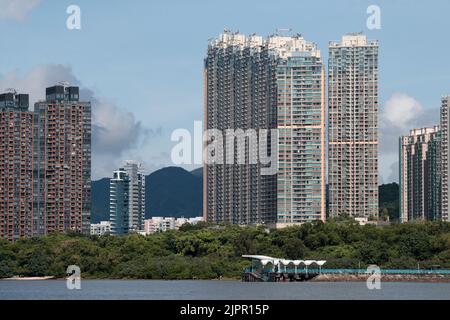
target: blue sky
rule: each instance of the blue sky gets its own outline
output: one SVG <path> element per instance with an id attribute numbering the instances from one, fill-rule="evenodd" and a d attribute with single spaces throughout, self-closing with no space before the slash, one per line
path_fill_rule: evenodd
<path id="1" fill-rule="evenodd" d="M 185 128 L 192 130 L 194 120 L 202 120 L 203 102 L 202 66 L 208 39 L 216 36 L 225 28 L 249 34 L 255 32 L 261 35 L 273 33 L 279 28 L 290 28 L 319 45 L 326 63 L 328 41 L 340 39 L 347 32 L 363 31 L 369 38 L 380 40 L 380 160 L 381 182 L 396 180 L 397 137 L 411 128 L 431 124 L 439 120 L 438 109 L 441 95 L 450 93 L 450 41 L 448 41 L 450 2 L 446 0 L 422 1 L 392 0 L 291 1 L 287 0 L 269 1 L 194 1 L 161 1 L 135 0 L 131 1 L 83 0 L 0 0 L 0 91 L 13 86 L 22 91 L 32 91 L 37 98 L 44 96 L 38 85 L 58 80 L 54 73 L 70 79 L 89 91 L 104 107 L 96 119 L 110 134 L 98 140 L 99 150 L 94 156 L 93 169 L 95 179 L 107 175 L 123 160 L 133 158 L 143 161 L 149 171 L 170 164 L 170 151 L 174 143 L 169 140 L 172 129 Z M 66 7 L 76 3 L 81 9 L 81 30 L 67 30 L 66 25 Z M 381 30 L 366 29 L 367 7 L 373 3 L 381 7 Z M 109 152 L 108 148 L 122 131 L 127 133 L 127 139 L 120 140 L 121 147 Z M 125 126 L 139 126 L 138 131 Z M 114 120 L 107 118 L 114 113 Z"/>

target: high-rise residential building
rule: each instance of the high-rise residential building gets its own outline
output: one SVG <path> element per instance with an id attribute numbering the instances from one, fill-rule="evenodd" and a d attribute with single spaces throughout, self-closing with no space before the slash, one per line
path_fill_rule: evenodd
<path id="1" fill-rule="evenodd" d="M 124 168 L 128 175 L 130 183 L 129 194 L 129 224 L 130 230 L 141 231 L 144 229 L 145 210 L 145 176 L 142 164 L 128 159 L 125 163 Z"/>
<path id="2" fill-rule="evenodd" d="M 441 197 L 442 205 L 442 212 L 441 219 L 444 221 L 450 221 L 450 207 L 449 202 L 450 194 L 450 190 L 449 186 L 450 182 L 449 178 L 450 174 L 449 152 L 450 134 L 450 119 L 449 115 L 450 101 L 450 96 L 443 96 L 441 102 L 440 122 L 441 134 L 441 179 L 442 193 Z"/>
<path id="3" fill-rule="evenodd" d="M 248 37 L 242 34 L 226 31 L 216 39 L 210 41 L 205 62 L 205 130 L 217 129 L 223 131 L 223 151 L 218 151 L 218 157 L 223 162 L 207 163 L 204 167 L 204 216 L 206 220 L 216 222 L 226 221 L 237 224 L 254 224 L 263 223 L 283 226 L 325 218 L 325 136 L 324 69 L 320 54 L 315 44 L 307 41 L 299 35 L 291 36 L 272 35 L 266 38 L 254 35 Z M 274 144 L 267 147 L 268 155 L 278 154 L 277 170 L 272 174 L 260 174 L 264 165 L 260 161 L 253 163 L 248 160 L 259 150 L 251 142 L 250 133 L 245 140 L 230 150 L 225 130 L 237 130 L 242 129 L 246 134 L 251 130 L 278 129 L 278 137 Z M 245 149 L 246 163 L 239 163 L 236 152 Z M 227 159 L 234 160 L 230 164 Z M 270 143 L 272 136 L 267 139 Z"/>
<path id="4" fill-rule="evenodd" d="M 110 212 L 111 230 L 111 234 L 127 234 L 129 230 L 128 218 L 129 216 L 128 209 L 129 211 L 129 178 L 126 171 L 122 168 L 118 170 L 113 172 L 113 176 L 110 182 Z"/>
<path id="5" fill-rule="evenodd" d="M 369 41 L 365 35 L 359 34 L 346 34 L 340 42 L 329 42 L 329 70 L 328 83 L 329 117 L 328 140 L 329 148 L 328 153 L 329 213 L 332 218 L 343 215 L 373 219 L 378 218 L 378 92 L 378 50 L 379 46 L 377 41 Z"/>
<path id="6" fill-rule="evenodd" d="M 46 89 L 46 99 L 36 103 L 34 108 L 36 124 L 35 146 L 34 187 L 35 198 L 34 209 L 34 233 L 39 235 L 70 230 L 89 234 L 90 228 L 91 194 L 91 106 L 90 102 L 82 102 L 79 98 L 79 88 L 73 86 L 57 85 Z"/>
<path id="7" fill-rule="evenodd" d="M 205 83 L 205 129 L 213 130 L 239 129 L 243 130 L 256 129 L 276 129 L 276 98 L 275 58 L 264 44 L 263 38 L 258 36 L 247 37 L 243 35 L 224 31 L 218 38 L 210 41 L 204 67 Z M 240 147 L 246 153 L 246 164 L 237 164 L 237 155 L 233 157 L 234 163 L 208 163 L 204 165 L 205 186 L 204 191 L 204 215 L 206 220 L 217 223 L 225 221 L 238 224 L 276 223 L 276 175 L 260 175 L 261 163 L 248 164 L 248 154 L 250 154 L 250 142 Z M 223 153 L 217 150 L 218 156 L 222 158 L 226 156 L 226 149 Z M 234 147 L 233 151 L 237 151 L 238 147 Z"/>
<path id="8" fill-rule="evenodd" d="M 130 232 L 138 232 L 144 230 L 145 209 L 145 177 L 141 163 L 129 160 L 125 163 L 124 167 L 114 172 L 113 177 L 110 181 L 110 210 L 111 234 L 126 234 Z"/>
<path id="9" fill-rule="evenodd" d="M 26 94 L 17 94 L 14 89 L 9 92 L 0 95 L 0 237 L 12 241 L 25 237 L 32 237 L 33 227 L 33 155 L 33 132 L 34 114 L 28 110 L 29 106 L 29 96 Z"/>
<path id="10" fill-rule="evenodd" d="M 424 220 L 440 220 L 441 216 L 441 193 L 440 160 L 441 138 L 439 126 L 433 126 L 435 127 L 415 129 L 411 130 L 409 135 L 400 137 L 400 155 L 399 159 L 400 187 L 400 222 L 410 222 Z"/>
<path id="11" fill-rule="evenodd" d="M 277 106 L 278 150 L 277 203 L 277 226 L 281 227 L 318 220 L 326 221 L 326 205 L 325 186 L 326 181 L 325 154 L 326 150 L 325 139 L 325 76 L 323 63 L 320 53 L 315 44 L 310 43 L 299 37 L 295 38 L 276 37 L 270 40 L 278 57 L 276 71 L 277 93 Z"/>

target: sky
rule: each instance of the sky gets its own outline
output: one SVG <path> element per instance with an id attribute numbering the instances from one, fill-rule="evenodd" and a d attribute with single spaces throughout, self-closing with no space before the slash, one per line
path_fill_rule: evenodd
<path id="1" fill-rule="evenodd" d="M 287 28 L 318 44 L 326 65 L 328 41 L 339 39 L 348 32 L 364 32 L 369 38 L 380 41 L 379 69 L 380 101 L 379 121 L 380 133 L 379 160 L 381 184 L 398 180 L 398 137 L 413 128 L 438 124 L 441 95 L 450 94 L 450 41 L 448 41 L 450 0 L 413 1 L 405 0 L 353 0 L 327 1 L 279 0 L 275 1 L 237 0 L 218 1 L 208 0 L 151 1 L 147 0 L 0 0 L 0 92 L 10 87 L 31 95 L 31 102 L 44 98 L 45 87 L 64 81 L 82 87 L 82 100 L 91 100 L 93 107 L 93 179 L 109 176 L 124 160 L 133 159 L 143 162 L 148 173 L 165 166 L 173 165 L 170 154 L 176 142 L 170 140 L 173 130 L 183 128 L 193 131 L 195 122 L 203 120 L 203 63 L 209 39 L 218 36 L 225 28 L 247 34 L 255 33 L 265 36 Z M 367 7 L 375 4 L 381 8 L 381 29 L 367 29 Z M 69 30 L 65 24 L 70 15 L 66 11 L 70 5 L 77 5 L 81 10 L 81 29 Z"/>

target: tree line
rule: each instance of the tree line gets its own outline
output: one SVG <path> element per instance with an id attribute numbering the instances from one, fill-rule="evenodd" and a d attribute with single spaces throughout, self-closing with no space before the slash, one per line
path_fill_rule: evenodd
<path id="1" fill-rule="evenodd" d="M 79 265 L 83 278 L 189 279 L 237 278 L 251 262 L 240 257 L 244 254 L 257 254 L 289 259 L 297 259 L 328 260 L 324 268 L 364 268 L 371 264 L 376 264 L 382 268 L 417 268 L 417 263 L 422 268 L 443 268 L 450 269 L 450 222 L 427 222 L 412 224 L 396 224 L 380 227 L 372 225 L 360 226 L 353 220 L 335 221 L 325 223 L 317 222 L 276 230 L 269 230 L 263 226 L 253 227 L 245 227 L 229 225 L 212 225 L 205 223 L 194 225 L 184 225 L 180 229 L 146 236 L 135 234 L 124 236 L 87 236 L 71 233 L 61 234 L 57 233 L 46 236 L 20 240 L 16 242 L 0 241 L 0 278 L 16 276 L 47 276 L 64 277 L 68 265 Z"/>

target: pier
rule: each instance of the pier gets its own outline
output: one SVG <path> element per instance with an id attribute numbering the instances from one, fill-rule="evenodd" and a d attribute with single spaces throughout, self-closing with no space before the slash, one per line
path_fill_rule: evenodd
<path id="1" fill-rule="evenodd" d="M 365 269 L 333 269 L 321 268 L 327 262 L 324 260 L 290 260 L 258 255 L 243 255 L 242 257 L 252 259 L 252 266 L 243 271 L 241 278 L 242 282 L 283 282 L 306 281 L 314 279 L 320 276 L 328 276 L 333 279 L 339 279 L 339 275 L 343 280 L 347 276 L 355 279 L 367 277 L 373 273 Z M 435 269 L 431 270 L 423 269 L 380 269 L 380 274 L 390 278 L 400 277 L 409 278 L 414 277 L 419 280 L 433 277 L 445 280 L 450 280 L 450 270 L 444 269 Z"/>

